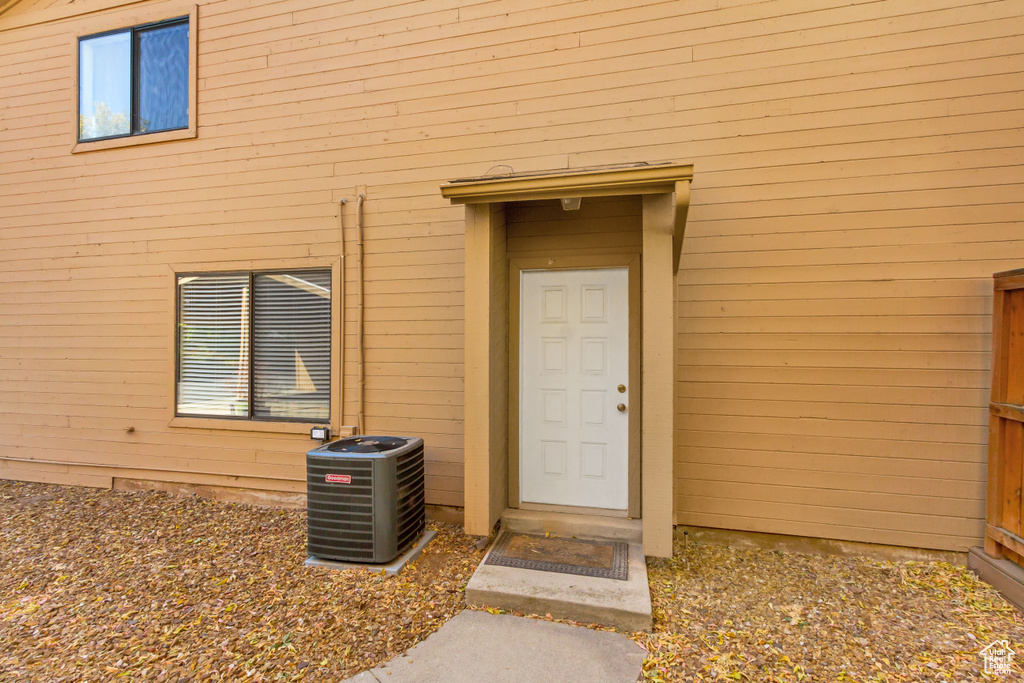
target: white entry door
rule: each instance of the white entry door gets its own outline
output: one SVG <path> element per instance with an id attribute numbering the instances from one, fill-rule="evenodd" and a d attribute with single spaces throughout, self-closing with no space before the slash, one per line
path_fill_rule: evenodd
<path id="1" fill-rule="evenodd" d="M 522 502 L 626 510 L 628 503 L 628 340 L 628 269 L 622 268 L 580 270 L 522 271 L 520 282 L 520 498 Z"/>

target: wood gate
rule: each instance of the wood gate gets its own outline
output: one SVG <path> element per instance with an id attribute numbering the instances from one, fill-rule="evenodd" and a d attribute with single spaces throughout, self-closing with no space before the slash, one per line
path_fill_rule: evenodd
<path id="1" fill-rule="evenodd" d="M 1019 564 L 1024 564 L 1024 534 L 1022 530 L 1022 487 L 1024 481 L 1024 358 L 1024 268 L 995 274 L 994 278 L 992 383 L 990 407 L 985 552 L 994 559 L 1004 556 Z"/>

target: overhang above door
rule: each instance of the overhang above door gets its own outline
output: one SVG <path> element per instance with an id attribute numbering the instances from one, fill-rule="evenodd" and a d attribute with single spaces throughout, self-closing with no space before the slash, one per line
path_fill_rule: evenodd
<path id="1" fill-rule="evenodd" d="M 538 200 L 630 195 L 675 194 L 675 211 L 673 235 L 673 273 L 678 271 L 690 196 L 689 190 L 694 168 L 691 164 L 660 163 L 652 164 L 638 164 L 518 173 L 496 176 L 492 175 L 453 180 L 441 185 L 441 194 L 455 204 L 483 204 Z"/>

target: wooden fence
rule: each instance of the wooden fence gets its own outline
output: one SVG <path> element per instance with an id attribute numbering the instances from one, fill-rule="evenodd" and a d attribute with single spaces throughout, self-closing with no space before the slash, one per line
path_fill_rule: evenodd
<path id="1" fill-rule="evenodd" d="M 1024 564 L 1024 538 L 1022 532 L 1022 487 L 1024 466 L 1024 269 L 995 274 L 994 278 L 992 383 L 990 408 L 985 552 L 995 558 L 1004 556 L 1019 564 Z"/>

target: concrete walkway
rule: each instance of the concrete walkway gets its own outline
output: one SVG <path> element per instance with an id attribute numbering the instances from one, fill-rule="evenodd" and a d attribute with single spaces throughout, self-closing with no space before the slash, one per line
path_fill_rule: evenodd
<path id="1" fill-rule="evenodd" d="M 348 683 L 535 683 L 557 681 L 567 683 L 635 683 L 639 678 L 645 651 L 623 635 L 540 620 L 465 610 L 457 615 L 425 640 L 386 664 L 348 679 Z"/>

